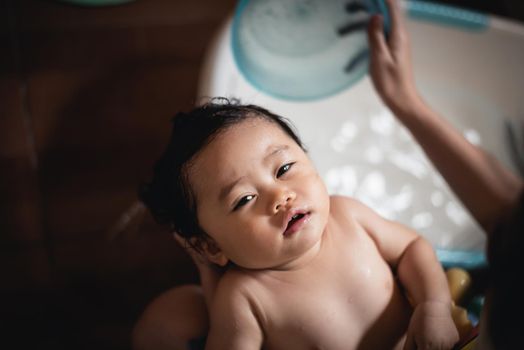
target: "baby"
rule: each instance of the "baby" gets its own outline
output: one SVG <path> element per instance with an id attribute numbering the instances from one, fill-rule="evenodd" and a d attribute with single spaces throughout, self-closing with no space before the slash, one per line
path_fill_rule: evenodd
<path id="1" fill-rule="evenodd" d="M 199 263 L 207 306 L 190 309 L 200 325 L 210 316 L 206 349 L 217 349 L 451 349 L 458 340 L 458 334 L 451 316 L 451 299 L 444 273 L 429 243 L 409 228 L 381 217 L 363 204 L 351 198 L 330 196 L 298 137 L 285 119 L 258 106 L 214 100 L 187 113 L 179 113 L 174 119 L 171 139 L 167 149 L 155 167 L 153 179 L 143 190 L 141 198 L 157 219 L 167 224 L 197 252 L 209 262 L 225 271 L 214 289 L 206 281 L 209 275 L 220 276 Z M 394 107 L 412 105 L 414 91 L 410 83 L 409 58 L 403 44 L 403 29 L 398 4 L 388 1 L 392 16 L 391 51 L 387 49 L 378 17 L 370 26 L 370 36 L 374 55 L 370 70 L 380 95 L 396 114 L 408 115 L 411 111 Z M 168 294 L 157 303 L 163 305 L 163 300 L 183 300 Z M 396 55 L 403 56 L 398 70 Z M 389 67 L 395 68 L 379 73 Z"/>
<path id="2" fill-rule="evenodd" d="M 174 119 L 170 144 L 155 168 L 154 178 L 143 193 L 143 200 L 158 220 L 171 224 L 172 228 L 211 262 L 226 269 L 217 286 L 210 309 L 211 326 L 206 345 L 208 349 L 411 349 L 450 349 L 459 338 L 450 313 L 451 302 L 445 275 L 429 243 L 409 228 L 383 218 L 357 200 L 339 196 L 329 196 L 323 181 L 305 152 L 300 140 L 286 120 L 260 107 L 214 100 L 188 113 L 179 113 Z"/>

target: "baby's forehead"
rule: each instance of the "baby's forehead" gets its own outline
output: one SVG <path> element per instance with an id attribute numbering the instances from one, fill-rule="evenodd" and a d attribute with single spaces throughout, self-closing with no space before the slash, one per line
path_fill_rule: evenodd
<path id="1" fill-rule="evenodd" d="M 201 153 L 209 153 L 214 155 L 214 157 L 223 158 L 227 159 L 235 156 L 258 157 L 263 156 L 273 148 L 285 144 L 296 144 L 292 137 L 279 125 L 276 122 L 262 118 L 251 118 L 225 128 L 215 135 L 205 147 Z"/>
<path id="2" fill-rule="evenodd" d="M 231 126 L 219 133 L 198 153 L 193 161 L 189 170 L 190 179 L 193 184 L 223 182 L 233 177 L 240 177 L 251 169 L 255 169 L 285 153 L 300 149 L 299 145 L 275 122 L 261 118 L 251 118 Z"/>

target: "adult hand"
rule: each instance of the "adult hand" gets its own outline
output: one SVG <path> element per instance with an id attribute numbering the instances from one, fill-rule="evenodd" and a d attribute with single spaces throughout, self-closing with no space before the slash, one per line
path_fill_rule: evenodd
<path id="1" fill-rule="evenodd" d="M 397 0 L 386 0 L 389 10 L 391 22 L 391 30 L 387 41 L 384 33 L 382 16 L 376 15 L 372 17 L 368 26 L 368 39 L 371 51 L 369 67 L 370 75 L 376 90 L 386 105 L 398 116 L 403 116 L 409 114 L 409 109 L 420 100 L 414 81 L 410 51 L 409 37 L 406 30 L 401 9 Z"/>

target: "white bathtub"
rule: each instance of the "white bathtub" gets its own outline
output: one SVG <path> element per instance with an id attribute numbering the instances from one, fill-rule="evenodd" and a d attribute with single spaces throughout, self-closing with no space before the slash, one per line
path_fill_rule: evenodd
<path id="1" fill-rule="evenodd" d="M 413 227 L 431 241 L 444 264 L 472 266 L 482 264 L 485 238 L 480 228 L 450 190 L 403 127 L 398 123 L 380 101 L 372 86 L 370 79 L 366 76 L 350 87 L 334 95 L 319 100 L 297 102 L 274 97 L 257 89 L 247 81 L 236 66 L 231 47 L 231 17 L 224 24 L 209 47 L 202 70 L 198 93 L 200 97 L 219 96 L 240 98 L 242 102 L 258 104 L 290 119 L 297 128 L 331 193 L 344 194 L 359 199 L 386 217 Z M 426 100 L 465 134 L 471 142 L 479 144 L 508 166 L 515 169 L 509 155 L 505 121 L 524 121 L 524 25 L 499 18 L 479 14 L 480 21 L 470 25 L 446 19 L 446 13 L 428 16 L 424 9 L 413 8 L 413 3 L 403 3 L 412 42 L 412 53 L 417 84 Z"/>

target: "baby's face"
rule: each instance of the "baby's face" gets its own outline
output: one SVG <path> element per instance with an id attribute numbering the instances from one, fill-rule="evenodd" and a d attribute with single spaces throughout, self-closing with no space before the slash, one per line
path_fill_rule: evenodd
<path id="1" fill-rule="evenodd" d="M 317 247 L 326 225 L 329 211 L 329 198 L 325 185 L 305 152 L 276 124 L 260 118 L 251 118 L 223 131 L 199 153 L 189 171 L 189 180 L 196 197 L 199 224 L 205 232 L 214 239 L 224 256 L 239 266 L 253 269 L 290 267 Z"/>

